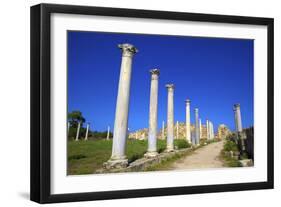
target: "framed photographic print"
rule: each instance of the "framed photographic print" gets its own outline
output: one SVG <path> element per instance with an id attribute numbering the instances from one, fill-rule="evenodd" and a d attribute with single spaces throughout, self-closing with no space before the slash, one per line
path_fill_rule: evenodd
<path id="1" fill-rule="evenodd" d="M 187 13 L 64 5 L 42 4 L 31 7 L 31 200 L 41 203 L 61 202 L 187 194 L 273 188 L 273 19 L 266 18 Z"/>

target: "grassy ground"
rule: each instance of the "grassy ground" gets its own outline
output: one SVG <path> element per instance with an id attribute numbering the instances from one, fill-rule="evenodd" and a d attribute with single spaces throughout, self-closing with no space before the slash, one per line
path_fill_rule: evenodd
<path id="1" fill-rule="evenodd" d="M 87 141 L 68 141 L 68 175 L 89 174 L 94 173 L 97 169 L 102 168 L 103 163 L 109 159 L 111 155 L 112 144 L 112 140 L 91 140 Z M 128 140 L 127 143 L 126 155 L 130 163 L 142 157 L 145 153 L 147 149 L 147 141 L 137 140 Z M 157 148 L 158 152 L 164 151 L 166 147 L 166 140 L 157 140 Z M 188 147 L 184 141 L 185 140 L 175 140 L 175 147 L 180 148 Z"/>
<path id="2" fill-rule="evenodd" d="M 223 162 L 225 167 L 241 167 L 241 165 L 239 161 L 237 159 L 233 158 L 230 157 L 225 155 L 223 151 L 220 155 L 220 158 Z"/>
<path id="3" fill-rule="evenodd" d="M 235 158 L 228 155 L 225 153 L 232 151 L 232 152 L 236 152 L 238 151 L 238 147 L 236 143 L 232 141 L 227 139 L 226 141 L 225 139 L 224 147 L 222 151 L 221 150 L 220 158 L 223 162 L 225 167 L 241 167 L 241 165 L 239 161 Z"/>

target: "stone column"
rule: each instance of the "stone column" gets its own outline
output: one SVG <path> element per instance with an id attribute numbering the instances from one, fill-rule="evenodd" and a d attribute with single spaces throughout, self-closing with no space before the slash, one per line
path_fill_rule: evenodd
<path id="1" fill-rule="evenodd" d="M 213 139 L 214 137 L 213 127 L 213 123 L 209 121 L 210 135 L 210 139 Z"/>
<path id="2" fill-rule="evenodd" d="M 165 122 L 163 120 L 162 125 L 162 138 L 164 141 L 165 137 Z"/>
<path id="3" fill-rule="evenodd" d="M 246 150 L 245 142 L 246 136 L 246 135 L 247 134 L 243 133 L 242 120 L 241 115 L 240 104 L 234 104 L 234 111 L 235 119 L 235 123 L 237 134 L 238 139 L 240 142 L 240 148 L 243 154 Z"/>
<path id="4" fill-rule="evenodd" d="M 80 140 L 79 139 L 79 135 L 81 123 L 79 121 L 78 123 L 76 136 L 75 142 L 76 141 Z"/>
<path id="5" fill-rule="evenodd" d="M 235 104 L 234 107 L 235 120 L 236 130 L 238 132 L 242 132 L 242 121 L 241 117 L 240 104 Z"/>
<path id="6" fill-rule="evenodd" d="M 86 127 L 86 129 L 85 140 L 88 140 L 88 136 L 89 126 L 89 122 Z"/>
<path id="7" fill-rule="evenodd" d="M 67 132 L 69 135 L 70 123 L 70 122 L 67 122 Z"/>
<path id="8" fill-rule="evenodd" d="M 110 126 L 108 126 L 107 131 L 107 138 L 105 139 L 109 140 L 110 136 L 109 138 L 110 134 Z"/>
<path id="9" fill-rule="evenodd" d="M 186 139 L 190 144 L 191 142 L 191 134 L 190 119 L 190 100 L 187 99 L 185 102 L 186 104 Z"/>
<path id="10" fill-rule="evenodd" d="M 110 159 L 104 166 L 107 168 L 122 168 L 127 166 L 128 162 L 127 158 L 125 154 L 126 144 L 126 138 L 128 126 L 128 119 L 129 103 L 130 89 L 131 75 L 132 61 L 133 57 L 137 50 L 133 45 L 129 44 L 119 44 L 118 46 L 122 51 L 122 57 L 120 73 L 118 91 L 116 106 L 115 117 L 113 137 L 112 154 Z"/>
<path id="11" fill-rule="evenodd" d="M 167 84 L 166 87 L 168 91 L 168 96 L 167 113 L 167 146 L 166 151 L 169 152 L 174 151 L 174 102 L 174 85 L 172 84 Z"/>
<path id="12" fill-rule="evenodd" d="M 151 70 L 150 71 L 151 75 L 151 79 L 150 98 L 149 119 L 149 123 L 148 140 L 148 149 L 146 155 L 145 153 L 145 157 L 153 157 L 157 156 L 158 152 L 157 151 L 157 126 L 158 120 L 157 122 L 158 106 L 158 82 L 160 71 L 157 69 L 153 69 Z"/>
<path id="13" fill-rule="evenodd" d="M 199 109 L 197 108 L 195 108 L 195 144 L 198 145 L 199 145 L 199 138 L 200 134 L 199 123 Z"/>

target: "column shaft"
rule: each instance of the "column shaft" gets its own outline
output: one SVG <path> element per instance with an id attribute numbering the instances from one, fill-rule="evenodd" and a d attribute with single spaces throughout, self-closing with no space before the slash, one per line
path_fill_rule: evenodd
<path id="1" fill-rule="evenodd" d="M 122 44 L 117 46 L 122 50 L 122 59 L 120 73 L 118 91 L 116 106 L 115 116 L 114 129 L 113 137 L 112 154 L 111 158 L 108 162 L 111 168 L 116 168 L 123 167 L 127 166 L 128 162 L 125 154 L 128 124 L 129 99 L 130 94 L 131 72 L 133 55 L 138 51 L 133 45 L 127 44 Z"/>
<path id="2" fill-rule="evenodd" d="M 166 86 L 168 90 L 168 96 L 167 113 L 167 147 L 166 151 L 168 151 L 169 152 L 174 150 L 174 101 L 173 103 L 174 95 L 174 85 L 172 84 L 167 84 Z"/>
<path id="3" fill-rule="evenodd" d="M 150 71 L 151 75 L 151 79 L 150 98 L 149 119 L 149 123 L 148 142 L 148 149 L 146 154 L 144 155 L 147 157 L 153 157 L 157 155 L 157 128 L 158 116 L 157 118 L 158 110 L 158 88 L 159 70 L 157 69 L 153 69 Z"/>
<path id="4" fill-rule="evenodd" d="M 238 132 L 242 132 L 242 121 L 241 117 L 240 104 L 235 104 L 234 107 L 235 119 L 236 131 Z"/>
<path id="5" fill-rule="evenodd" d="M 190 144 L 191 142 L 191 134 L 190 119 L 190 100 L 186 100 L 185 103 L 186 101 L 186 139 Z"/>
<path id="6" fill-rule="evenodd" d="M 108 126 L 107 131 L 107 138 L 105 139 L 109 140 L 110 132 L 110 126 Z"/>
<path id="7" fill-rule="evenodd" d="M 76 136 L 75 142 L 76 141 L 80 140 L 79 139 L 79 135 L 81 123 L 79 121 L 78 123 Z"/>
<path id="8" fill-rule="evenodd" d="M 85 138 L 85 140 L 88 140 L 88 134 L 89 128 L 89 124 L 87 124 Z"/>

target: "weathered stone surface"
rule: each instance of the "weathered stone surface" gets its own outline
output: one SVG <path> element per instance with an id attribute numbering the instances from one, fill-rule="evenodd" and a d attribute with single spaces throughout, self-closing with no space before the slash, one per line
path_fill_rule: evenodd
<path id="1" fill-rule="evenodd" d="M 109 161 L 105 165 L 110 167 L 116 167 L 118 168 L 125 165 L 126 161 L 125 148 L 126 150 L 126 141 L 128 133 L 128 114 L 129 110 L 130 90 L 131 75 L 132 67 L 132 61 L 133 57 L 137 50 L 133 45 L 125 43 L 117 46 L 122 50 L 122 59 L 121 63 L 119 81 L 117 99 L 116 104 L 115 117 L 113 137 L 112 151 L 112 155 Z M 120 162 L 120 164 L 116 163 Z"/>
<path id="2" fill-rule="evenodd" d="M 137 160 L 129 164 L 130 165 L 126 167 L 122 166 L 117 166 L 111 167 L 111 164 L 113 163 L 104 164 L 104 168 L 102 169 L 97 170 L 95 173 L 107 173 L 126 172 L 132 172 L 143 171 L 147 168 L 160 163 L 172 157 L 177 154 L 181 155 L 187 152 L 194 150 L 193 148 L 187 148 L 185 149 L 175 150 L 172 152 L 165 152 L 161 153 L 154 157 L 144 158 L 146 157 Z M 119 162 L 118 165 L 120 164 Z"/>
<path id="3" fill-rule="evenodd" d="M 239 160 L 240 163 L 242 167 L 248 167 L 253 166 L 253 160 L 251 159 L 245 159 L 243 160 Z"/>
<path id="4" fill-rule="evenodd" d="M 174 85 L 172 84 L 166 84 L 167 92 L 168 92 L 167 109 L 167 142 L 166 151 L 169 152 L 173 151 L 174 149 Z"/>
<path id="5" fill-rule="evenodd" d="M 151 75 L 151 79 L 150 98 L 149 117 L 149 125 L 148 142 L 148 146 L 147 153 L 144 155 L 147 157 L 154 157 L 158 154 L 157 151 L 157 134 L 158 106 L 158 82 L 160 71 L 157 69 L 153 69 L 150 71 Z"/>
<path id="6" fill-rule="evenodd" d="M 119 159 L 115 160 L 111 159 L 112 160 L 109 160 L 103 164 L 104 169 L 108 170 L 115 169 L 123 169 L 127 167 L 128 165 L 128 160 L 126 159 Z"/>

